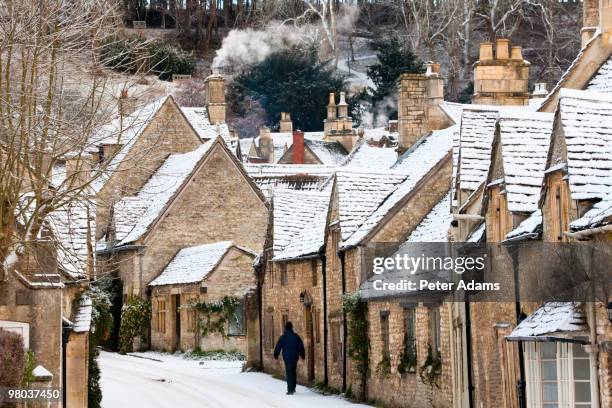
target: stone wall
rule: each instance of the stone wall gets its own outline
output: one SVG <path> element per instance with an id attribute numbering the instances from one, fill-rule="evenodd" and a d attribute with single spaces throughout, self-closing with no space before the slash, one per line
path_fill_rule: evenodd
<path id="1" fill-rule="evenodd" d="M 302 337 L 306 351 L 306 360 L 299 361 L 298 370 L 298 381 L 303 384 L 322 383 L 324 379 L 324 343 L 323 288 L 322 263 L 320 258 L 314 258 L 288 262 L 269 262 L 266 271 L 266 277 L 262 288 L 263 296 L 263 365 L 266 372 L 284 375 L 284 367 L 280 360 L 273 359 L 273 350 L 279 337 L 283 332 L 283 321 L 287 320 L 292 322 L 296 333 Z M 286 273 L 286 284 L 282 283 L 282 277 Z M 300 301 L 302 293 L 304 301 Z"/>
<path id="2" fill-rule="evenodd" d="M 234 162 L 229 151 L 217 143 L 183 190 L 146 238 L 143 262 L 143 279 L 145 286 L 160 274 L 162 270 L 180 249 L 185 247 L 228 240 L 257 252 L 262 251 L 268 220 L 268 212 L 265 204 L 239 169 L 239 164 Z"/>
<path id="3" fill-rule="evenodd" d="M 252 267 L 253 256 L 233 247 L 213 272 L 209 275 L 199 284 L 173 285 L 153 287 L 151 295 L 152 299 L 152 313 L 151 348 L 158 350 L 173 351 L 179 349 L 185 352 L 198 346 L 205 351 L 221 350 L 232 351 L 239 351 L 247 355 L 247 335 L 233 335 L 223 336 L 217 333 L 202 336 L 196 319 L 192 327 L 188 325 L 190 315 L 195 316 L 194 312 L 184 306 L 195 301 L 212 302 L 221 300 L 224 296 L 231 296 L 243 300 L 248 292 L 255 288 L 255 278 Z M 156 314 L 159 309 L 159 300 L 164 300 L 166 304 L 165 331 L 157 330 Z M 253 320 L 258 321 L 258 316 L 249 315 L 245 311 L 245 324 L 247 328 L 253 326 Z M 180 336 L 177 338 L 177 306 L 179 306 L 180 322 Z"/>
<path id="4" fill-rule="evenodd" d="M 408 406 L 417 408 L 446 407 L 452 406 L 452 387 L 450 345 L 450 332 L 449 309 L 447 304 L 436 305 L 440 311 L 440 355 L 442 366 L 441 370 L 433 386 L 423 381 L 419 375 L 420 369 L 424 364 L 428 354 L 428 348 L 431 343 L 430 334 L 430 308 L 422 304 L 418 304 L 415 310 L 417 358 L 417 366 L 414 372 L 399 374 L 398 369 L 400 354 L 403 348 L 405 327 L 405 317 L 403 305 L 399 302 L 374 301 L 368 303 L 368 309 L 370 349 L 370 375 L 368 379 L 367 398 L 387 407 L 401 407 Z M 382 359 L 383 343 L 381 329 L 381 312 L 388 312 L 390 350 L 390 373 L 386 375 L 377 372 L 377 367 Z"/>
<path id="5" fill-rule="evenodd" d="M 104 236 L 108 230 L 111 205 L 125 196 L 134 195 L 147 181 L 166 159 L 168 155 L 175 153 L 184 153 L 194 150 L 201 144 L 201 140 L 189 124 L 172 98 L 170 96 L 159 109 L 151 121 L 138 137 L 124 159 L 96 196 L 96 240 Z"/>
<path id="6" fill-rule="evenodd" d="M 71 407 L 87 407 L 88 393 L 89 333 L 70 333 L 66 348 L 66 406 Z"/>

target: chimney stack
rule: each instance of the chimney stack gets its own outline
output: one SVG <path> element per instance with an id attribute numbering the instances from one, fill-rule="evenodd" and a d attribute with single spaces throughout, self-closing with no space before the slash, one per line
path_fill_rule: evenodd
<path id="1" fill-rule="evenodd" d="M 546 83 L 536 83 L 535 86 L 532 96 L 533 99 L 544 98 L 548 95 L 547 87 Z"/>
<path id="2" fill-rule="evenodd" d="M 270 163 L 275 163 L 274 152 L 274 145 L 272 136 L 269 128 L 264 126 L 259 131 L 259 155 L 265 162 Z"/>
<path id="3" fill-rule="evenodd" d="M 120 116 L 126 116 L 132 114 L 136 109 L 136 104 L 135 98 L 128 95 L 128 90 L 124 89 L 121 92 L 118 103 L 118 108 Z"/>
<path id="4" fill-rule="evenodd" d="M 440 72 L 440 65 L 429 61 L 426 65 L 426 74 L 403 73 L 400 77 L 398 95 L 398 119 L 396 123 L 389 122 L 389 130 L 393 131 L 395 127 L 399 134 L 398 154 L 401 154 L 433 130 L 441 129 L 451 125 L 439 106 L 443 102 L 444 92 L 444 79 Z"/>
<path id="5" fill-rule="evenodd" d="M 290 115 L 290 113 L 286 112 L 281 112 L 281 117 L 279 125 L 279 132 L 284 133 L 291 133 L 293 130 L 293 126 L 292 121 Z"/>
<path id="6" fill-rule="evenodd" d="M 209 122 L 214 125 L 217 124 L 221 124 L 225 123 L 226 119 L 225 83 L 225 78 L 221 75 L 214 74 L 206 78 L 205 82 L 207 86 L 207 107 Z"/>
<path id="7" fill-rule="evenodd" d="M 499 60 L 505 59 L 509 59 L 509 40 L 505 38 L 500 38 L 496 40 L 496 53 L 495 58 Z"/>
<path id="8" fill-rule="evenodd" d="M 337 112 L 335 100 L 335 95 L 333 92 L 329 94 L 329 101 L 327 107 L 327 119 L 330 120 L 335 120 L 337 117 Z"/>
<path id="9" fill-rule="evenodd" d="M 299 129 L 293 132 L 292 155 L 292 160 L 293 164 L 304 164 L 305 152 L 304 132 Z"/>
<path id="10" fill-rule="evenodd" d="M 340 100 L 337 106 L 338 108 L 338 118 L 348 118 L 348 105 L 345 99 L 345 92 L 340 92 Z"/>
<path id="11" fill-rule="evenodd" d="M 474 90 L 473 103 L 487 105 L 506 105 L 523 106 L 529 103 L 528 81 L 529 69 L 529 63 L 523 59 L 521 46 L 513 46 L 510 51 L 508 39 L 501 38 L 496 41 L 496 51 L 493 57 L 492 52 L 492 43 L 481 43 L 480 50 L 480 59 L 474 65 Z"/>
<path id="12" fill-rule="evenodd" d="M 600 5 L 599 26 L 603 34 L 603 38 L 604 42 L 607 46 L 612 46 L 612 0 L 600 0 Z"/>

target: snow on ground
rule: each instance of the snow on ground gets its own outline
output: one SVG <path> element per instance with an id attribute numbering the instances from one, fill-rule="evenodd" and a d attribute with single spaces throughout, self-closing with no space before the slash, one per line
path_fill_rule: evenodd
<path id="1" fill-rule="evenodd" d="M 296 394 L 292 396 L 285 395 L 286 387 L 284 382 L 264 373 L 241 373 L 242 361 L 202 361 L 185 359 L 178 355 L 174 355 L 151 352 L 123 355 L 101 351 L 98 361 L 101 369 L 101 384 L 103 392 L 102 406 L 106 408 L 163 407 L 197 408 L 206 407 L 247 407 L 251 408 L 264 407 L 304 407 L 323 406 L 332 408 L 341 407 L 365 407 L 365 405 L 356 405 L 337 396 L 325 396 L 298 385 Z"/>

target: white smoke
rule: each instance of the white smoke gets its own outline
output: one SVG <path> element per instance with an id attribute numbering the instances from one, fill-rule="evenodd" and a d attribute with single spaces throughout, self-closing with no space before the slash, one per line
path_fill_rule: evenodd
<path id="1" fill-rule="evenodd" d="M 340 11 L 337 15 L 336 25 L 338 33 L 345 34 L 350 34 L 354 30 L 360 14 L 360 9 L 358 6 L 350 5 L 342 5 Z"/>
<path id="2" fill-rule="evenodd" d="M 269 25 L 266 29 L 262 30 L 244 29 L 246 30 L 232 30 L 223 41 L 221 47 L 217 52 L 212 64 L 213 72 L 226 67 L 239 70 L 243 67 L 261 62 L 268 56 L 274 52 L 289 48 L 298 44 L 314 40 L 313 36 L 316 36 L 312 26 L 297 27 L 282 25 L 275 23 Z"/>
<path id="3" fill-rule="evenodd" d="M 393 111 L 397 110 L 397 102 L 395 97 L 388 96 L 374 105 L 374 107 L 367 107 L 362 115 L 362 123 L 364 127 L 372 128 L 386 126 L 389 120 L 389 116 Z"/>

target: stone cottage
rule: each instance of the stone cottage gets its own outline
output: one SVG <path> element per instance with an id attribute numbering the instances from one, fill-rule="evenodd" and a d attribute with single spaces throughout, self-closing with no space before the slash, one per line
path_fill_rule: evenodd
<path id="1" fill-rule="evenodd" d="M 214 243 L 187 247 L 180 250 L 157 277 L 150 284 L 152 307 L 152 317 L 151 348 L 162 350 L 188 350 L 198 347 L 203 350 L 236 350 L 247 354 L 247 339 L 258 339 L 259 322 L 257 313 L 245 313 L 247 303 L 252 301 L 248 296 L 255 296 L 256 282 L 252 267 L 253 261 L 257 254 L 248 249 L 235 245 L 231 240 Z M 213 303 L 222 302 L 228 296 L 238 301 L 234 315 L 224 323 L 222 329 L 203 336 L 203 325 L 209 323 L 205 318 L 200 319 L 192 304 L 199 302 Z M 212 317 L 212 323 L 216 322 L 219 317 Z"/>

